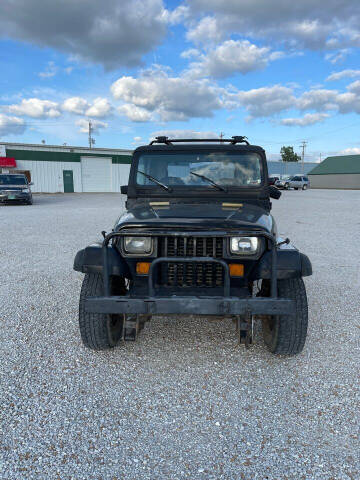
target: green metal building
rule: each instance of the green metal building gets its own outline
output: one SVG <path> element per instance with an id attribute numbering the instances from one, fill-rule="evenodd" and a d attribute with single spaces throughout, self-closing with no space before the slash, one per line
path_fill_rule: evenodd
<path id="1" fill-rule="evenodd" d="M 120 192 L 120 186 L 128 183 L 132 151 L 123 149 L 88 148 L 71 146 L 42 145 L 15 143 L 0 143 L 0 156 L 3 160 L 3 165 L 7 165 L 5 160 L 9 159 L 9 165 L 16 164 L 10 171 L 25 171 L 34 184 L 33 191 L 50 193 L 63 192 L 67 193 L 76 192 Z"/>
<path id="2" fill-rule="evenodd" d="M 345 155 L 343 156 L 334 156 L 328 157 L 322 162 L 310 171 L 308 174 L 310 180 L 311 188 L 336 189 L 360 189 L 360 155 Z"/>

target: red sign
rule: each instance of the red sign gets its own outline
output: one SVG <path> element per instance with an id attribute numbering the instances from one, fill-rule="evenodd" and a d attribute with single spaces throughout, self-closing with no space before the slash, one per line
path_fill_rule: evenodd
<path id="1" fill-rule="evenodd" d="M 16 162 L 15 158 L 11 157 L 0 157 L 0 167 L 10 167 L 8 168 L 16 167 Z"/>

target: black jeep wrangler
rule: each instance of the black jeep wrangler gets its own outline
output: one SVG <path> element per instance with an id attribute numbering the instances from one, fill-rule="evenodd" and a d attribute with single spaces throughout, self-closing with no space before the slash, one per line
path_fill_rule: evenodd
<path id="1" fill-rule="evenodd" d="M 111 233 L 103 233 L 103 241 L 89 246 L 77 253 L 73 268 L 85 274 L 80 296 L 79 321 L 82 340 L 87 347 L 97 350 L 113 347 L 121 340 L 135 340 L 139 332 L 152 315 L 190 314 L 232 317 L 235 323 L 239 342 L 248 346 L 252 341 L 253 320 L 260 317 L 265 342 L 270 351 L 277 354 L 292 355 L 302 351 L 307 333 L 308 311 L 306 292 L 302 277 L 311 275 L 312 267 L 308 257 L 289 244 L 289 240 L 278 237 L 276 224 L 271 214 L 271 198 L 279 199 L 281 192 L 269 185 L 266 157 L 263 148 L 248 144 L 246 137 L 218 140 L 171 140 L 166 137 L 159 137 L 149 145 L 139 147 L 134 151 L 128 186 L 121 187 L 122 194 L 127 194 L 126 211 L 117 221 Z"/>

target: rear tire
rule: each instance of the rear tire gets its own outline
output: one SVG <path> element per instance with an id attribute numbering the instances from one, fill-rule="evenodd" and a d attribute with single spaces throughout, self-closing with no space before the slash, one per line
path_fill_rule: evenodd
<path id="1" fill-rule="evenodd" d="M 278 280 L 278 297 L 292 299 L 295 305 L 295 315 L 273 316 L 268 316 L 263 318 L 262 323 L 263 335 L 264 341 L 267 347 L 272 353 L 291 356 L 300 353 L 303 349 L 306 339 L 308 323 L 308 307 L 305 286 L 302 278 L 292 278 L 290 279 Z"/>
<path id="2" fill-rule="evenodd" d="M 85 275 L 82 286 L 80 295 L 79 312 L 79 325 L 82 342 L 87 347 L 93 350 L 105 350 L 115 347 L 122 337 L 124 316 L 122 315 L 114 315 L 91 313 L 85 312 L 85 301 L 87 297 L 103 295 L 103 282 L 102 275 L 97 273 L 90 273 Z M 115 284 L 113 279 L 111 283 L 111 290 L 113 294 L 122 295 L 126 291 L 123 279 L 115 277 L 116 279 L 121 281 L 120 286 Z"/>

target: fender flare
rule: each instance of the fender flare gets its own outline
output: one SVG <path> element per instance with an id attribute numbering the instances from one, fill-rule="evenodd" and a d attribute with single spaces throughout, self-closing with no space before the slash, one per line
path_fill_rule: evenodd
<path id="1" fill-rule="evenodd" d="M 286 248 L 277 250 L 277 278 L 279 279 L 296 278 L 308 276 L 312 275 L 312 266 L 308 257 L 304 254 L 295 249 Z M 271 252 L 266 252 L 259 260 L 257 264 L 250 274 L 250 280 L 267 279 L 271 279 Z"/>
<path id="2" fill-rule="evenodd" d="M 96 242 L 77 252 L 74 261 L 73 270 L 84 273 L 103 273 L 103 261 L 102 242 Z M 129 269 L 127 264 L 116 249 L 112 246 L 108 246 L 108 253 L 109 271 L 110 275 L 122 276 L 127 278 L 131 277 Z"/>

